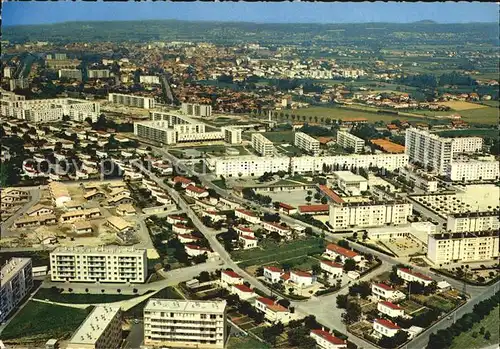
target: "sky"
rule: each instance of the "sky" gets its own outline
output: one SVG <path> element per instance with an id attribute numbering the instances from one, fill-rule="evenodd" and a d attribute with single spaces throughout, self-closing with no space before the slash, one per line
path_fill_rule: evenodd
<path id="1" fill-rule="evenodd" d="M 221 3 L 193 2 L 121 2 L 117 3 L 103 2 L 66 2 L 60 1 L 52 2 L 25 1 L 21 2 L 3 2 L 3 10 L 2 17 L 4 26 L 31 24 L 43 24 L 73 21 L 96 21 L 164 19 L 219 21 L 242 21 L 264 23 L 348 23 L 371 22 L 394 22 L 403 23 L 424 20 L 431 20 L 441 23 L 498 22 L 499 14 L 497 3 L 466 2 L 449 2 L 419 3 L 391 2 L 327 3 L 283 2 L 279 3 L 259 2 L 225 2 Z"/>

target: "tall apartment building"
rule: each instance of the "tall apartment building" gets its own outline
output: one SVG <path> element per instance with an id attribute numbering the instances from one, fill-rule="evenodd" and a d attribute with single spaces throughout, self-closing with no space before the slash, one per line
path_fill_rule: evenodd
<path id="1" fill-rule="evenodd" d="M 461 213 L 457 213 L 451 214 L 447 216 L 446 231 L 454 233 L 457 232 L 472 232 L 492 230 L 496 230 L 500 229 L 500 223 L 498 214 L 495 212 L 489 211 L 491 212 L 479 212 Z"/>
<path id="2" fill-rule="evenodd" d="M 163 144 L 172 144 L 190 142 L 215 141 L 224 139 L 224 134 L 220 131 L 215 131 L 205 132 L 205 125 L 201 123 L 191 124 L 183 124 L 171 126 L 167 121 L 147 121 L 143 122 L 134 123 L 134 134 L 142 138 L 150 139 Z"/>
<path id="3" fill-rule="evenodd" d="M 0 323 L 3 322 L 12 311 L 31 290 L 33 286 L 32 269 L 32 262 L 30 258 L 11 258 L 7 263 L 3 265 L 1 269 L 0 286 Z"/>
<path id="4" fill-rule="evenodd" d="M 139 82 L 142 84 L 160 84 L 160 80 L 159 76 L 149 75 L 141 75 L 139 78 Z"/>
<path id="5" fill-rule="evenodd" d="M 332 228 L 336 230 L 358 227 L 375 227 L 387 225 L 397 225 L 406 224 L 408 216 L 412 214 L 412 204 L 401 201 L 395 202 L 377 203 L 354 203 L 334 204 L 330 206 L 329 213 L 329 222 Z"/>
<path id="6" fill-rule="evenodd" d="M 275 154 L 276 150 L 273 143 L 261 134 L 259 133 L 253 133 L 251 137 L 252 145 L 253 149 L 259 154 L 264 157 L 267 157 L 272 156 Z"/>
<path id="7" fill-rule="evenodd" d="M 106 69 L 89 69 L 88 68 L 87 73 L 89 79 L 94 79 L 109 78 L 110 76 L 110 70 Z"/>
<path id="8" fill-rule="evenodd" d="M 136 249 L 128 247 L 59 247 L 50 253 L 51 281 L 94 282 L 105 282 L 120 283 L 124 282 L 135 283 L 144 283 L 147 278 L 147 258 L 145 249 Z"/>
<path id="9" fill-rule="evenodd" d="M 113 103 L 127 106 L 140 108 L 147 109 L 151 109 L 155 107 L 155 102 L 154 98 L 150 97 L 137 96 L 131 95 L 114 93 L 110 93 L 108 97 L 108 101 Z"/>
<path id="10" fill-rule="evenodd" d="M 9 80 L 9 83 L 10 91 L 14 91 L 16 89 L 25 89 L 29 88 L 30 83 L 28 78 L 19 77 L 21 78 L 13 78 Z"/>
<path id="11" fill-rule="evenodd" d="M 121 311 L 119 307 L 101 306 L 96 306 L 76 331 L 75 331 L 68 344 L 66 349 L 111 349 L 120 348 L 122 338 Z"/>
<path id="12" fill-rule="evenodd" d="M 212 114 L 212 107 L 211 105 L 207 105 L 191 103 L 182 103 L 182 108 L 181 106 L 182 113 L 189 116 L 204 117 L 210 117 Z"/>
<path id="13" fill-rule="evenodd" d="M 491 230 L 493 231 L 473 232 L 432 234 L 428 236 L 428 249 L 427 256 L 430 261 L 437 265 L 449 262 L 462 262 L 487 261 L 499 257 L 499 230 Z"/>
<path id="14" fill-rule="evenodd" d="M 296 132 L 295 135 L 295 141 L 294 143 L 298 148 L 303 149 L 315 155 L 319 153 L 320 149 L 320 142 L 316 139 L 302 132 Z"/>
<path id="15" fill-rule="evenodd" d="M 81 70 L 77 69 L 60 69 L 58 72 L 58 74 L 59 78 L 63 78 L 72 79 L 80 81 L 82 80 L 82 74 Z"/>
<path id="16" fill-rule="evenodd" d="M 446 177 L 453 181 L 477 181 L 498 180 L 500 175 L 500 165 L 499 161 L 495 161 L 493 156 L 491 159 L 486 157 L 475 159 L 463 157 L 461 159 L 452 161 L 448 166 L 446 170 Z"/>
<path id="17" fill-rule="evenodd" d="M 180 300 L 158 299 L 150 299 L 144 309 L 144 342 L 145 346 L 164 347 L 187 348 L 205 348 L 209 349 L 224 348 L 227 335 L 226 330 L 226 301 L 202 301 Z"/>
<path id="18" fill-rule="evenodd" d="M 480 137 L 459 137 L 453 138 L 452 145 L 452 154 L 461 153 L 472 153 L 481 151 L 483 147 L 484 140 Z"/>
<path id="19" fill-rule="evenodd" d="M 242 130 L 237 128 L 227 127 L 222 127 L 221 130 L 224 136 L 224 140 L 226 143 L 233 144 L 240 144 L 242 141 Z"/>
<path id="20" fill-rule="evenodd" d="M 342 147 L 346 149 L 353 149 L 354 154 L 355 153 L 360 153 L 364 147 L 365 143 L 366 142 L 362 139 L 350 133 L 343 131 L 338 131 L 337 134 L 337 144 Z"/>
<path id="21" fill-rule="evenodd" d="M 53 54 L 47 54 L 46 57 L 47 60 L 63 60 L 68 59 L 66 53 L 55 53 Z"/>
<path id="22" fill-rule="evenodd" d="M 414 128 L 410 128 L 406 130 L 405 140 L 406 154 L 408 154 L 410 162 L 417 162 L 424 166 L 430 166 L 440 174 L 444 175 L 448 166 L 451 162 L 453 153 L 452 150 L 452 146 L 453 140 L 450 138 L 443 138 L 424 130 Z"/>

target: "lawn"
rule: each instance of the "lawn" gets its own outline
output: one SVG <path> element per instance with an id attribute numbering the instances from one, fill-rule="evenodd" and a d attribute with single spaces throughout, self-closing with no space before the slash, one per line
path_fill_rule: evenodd
<path id="1" fill-rule="evenodd" d="M 311 270 L 313 265 L 319 264 L 319 260 L 309 256 L 298 256 L 300 257 L 295 257 L 281 261 L 281 266 L 284 268 L 291 268 L 304 271 L 308 271 Z"/>
<path id="2" fill-rule="evenodd" d="M 298 240 L 291 242 L 280 244 L 271 243 L 263 244 L 260 249 L 238 251 L 234 251 L 232 254 L 233 259 L 240 261 L 240 267 L 246 267 L 256 265 L 268 264 L 274 262 L 280 263 L 291 258 L 295 258 L 312 254 L 320 253 L 324 251 L 323 240 L 315 238 L 310 238 L 303 240 Z"/>
<path id="3" fill-rule="evenodd" d="M 48 304 L 35 301 L 29 301 L 26 305 L 12 320 L 3 331 L 1 336 L 2 340 L 9 342 L 9 340 L 19 343 L 40 342 L 44 342 L 52 338 L 60 339 L 69 337 L 80 325 L 89 313 L 92 307 L 85 309 L 80 309 L 57 305 Z"/>
<path id="4" fill-rule="evenodd" d="M 497 125 L 499 116 L 497 108 L 491 107 L 485 107 L 478 104 L 479 108 L 473 109 L 449 112 L 442 112 L 423 110 L 409 111 L 418 114 L 433 117 L 438 116 L 449 115 L 455 113 L 461 115 L 463 121 L 471 123 L 486 124 L 492 124 Z"/>
<path id="5" fill-rule="evenodd" d="M 227 343 L 226 349 L 266 349 L 270 348 L 266 344 L 259 341 L 250 336 L 237 338 L 233 336 L 232 335 Z"/>
<path id="6" fill-rule="evenodd" d="M 219 179 L 217 180 L 212 181 L 212 183 L 222 189 L 227 189 L 227 188 L 226 184 L 224 180 Z"/>
<path id="7" fill-rule="evenodd" d="M 278 132 L 267 132 L 263 133 L 263 136 L 270 140 L 271 142 L 276 143 L 283 143 L 294 144 L 294 134 L 296 134 L 292 131 L 282 131 Z"/>
<path id="8" fill-rule="evenodd" d="M 116 302 L 125 300 L 133 298 L 139 295 L 108 294 L 92 294 L 70 293 L 60 293 L 52 289 L 42 288 L 34 295 L 34 299 L 35 298 L 43 300 L 47 299 L 54 302 L 62 303 L 85 304 L 95 304 Z"/>
<path id="9" fill-rule="evenodd" d="M 499 332 L 498 321 L 500 306 L 498 306 L 491 310 L 490 314 L 484 318 L 481 322 L 474 325 L 471 330 L 462 333 L 457 337 L 454 338 L 450 349 L 477 349 L 486 347 L 490 345 L 498 344 L 499 340 Z M 491 338 L 488 340 L 484 339 L 483 335 L 479 334 L 480 328 L 485 327 L 485 331 L 489 331 L 491 334 Z M 472 335 L 473 331 L 479 333 L 475 339 Z"/>
<path id="10" fill-rule="evenodd" d="M 437 132 L 437 134 L 443 137 L 455 137 L 476 136 L 490 138 L 498 138 L 498 130 L 494 129 L 464 129 L 462 130 L 453 130 Z"/>

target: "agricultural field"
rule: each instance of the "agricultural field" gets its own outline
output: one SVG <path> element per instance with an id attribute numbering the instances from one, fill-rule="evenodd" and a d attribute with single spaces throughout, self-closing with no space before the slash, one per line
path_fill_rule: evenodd
<path id="1" fill-rule="evenodd" d="M 364 111 L 360 107 L 360 110 L 356 110 L 339 107 L 311 107 L 309 108 L 305 108 L 294 111 L 293 114 L 309 117 L 322 117 L 332 119 L 366 118 L 370 122 L 382 121 L 385 122 L 391 122 L 392 120 L 404 118 L 405 120 L 412 121 L 425 121 L 423 117 L 413 116 L 392 115 L 390 114 L 378 113 L 374 112 Z"/>
<path id="2" fill-rule="evenodd" d="M 457 111 L 447 112 L 443 112 L 423 110 L 419 110 L 411 111 L 413 113 L 419 114 L 430 117 L 433 117 L 445 115 L 449 115 L 455 113 L 461 115 L 463 121 L 474 124 L 490 124 L 497 125 L 498 123 L 499 112 L 497 108 L 493 107 L 485 107 L 484 105 L 476 104 L 479 108 Z"/>
<path id="3" fill-rule="evenodd" d="M 437 104 L 449 107 L 450 108 L 457 111 L 462 111 L 466 110 L 483 108 L 487 108 L 487 106 L 482 105 L 474 103 L 472 103 L 464 101 L 449 101 L 445 102 L 441 102 L 437 103 Z"/>
<path id="4" fill-rule="evenodd" d="M 455 137 L 476 136 L 488 138 L 498 138 L 498 130 L 497 130 L 493 128 L 491 129 L 471 129 L 455 130 L 443 131 L 437 132 L 437 134 L 443 137 Z"/>
<path id="5" fill-rule="evenodd" d="M 60 339 L 69 337 L 81 324 L 90 312 L 92 307 L 86 309 L 82 309 L 50 304 L 30 300 L 12 320 L 2 332 L 2 340 L 7 343 L 43 343 L 52 338 Z"/>
<path id="6" fill-rule="evenodd" d="M 474 324 L 471 330 L 462 333 L 458 336 L 454 338 L 450 349 L 476 349 L 488 347 L 488 346 L 498 344 L 500 339 L 499 334 L 498 318 L 500 309 L 500 306 L 496 306 L 481 322 Z M 485 332 L 489 331 L 491 335 L 489 340 L 485 339 L 483 335 L 480 332 L 481 327 L 485 327 Z M 472 335 L 475 331 L 477 334 L 476 338 Z"/>

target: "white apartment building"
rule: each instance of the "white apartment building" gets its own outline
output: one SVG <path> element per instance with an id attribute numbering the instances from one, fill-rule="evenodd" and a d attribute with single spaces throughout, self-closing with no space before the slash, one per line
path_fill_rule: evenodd
<path id="1" fill-rule="evenodd" d="M 342 147 L 346 149 L 353 149 L 354 154 L 355 153 L 360 153 L 364 147 L 365 143 L 366 142 L 362 139 L 348 132 L 342 131 L 338 131 L 337 134 L 337 144 Z"/>
<path id="2" fill-rule="evenodd" d="M 349 195 L 361 195 L 363 192 L 368 190 L 368 183 L 367 179 L 362 176 L 354 174 L 350 171 L 337 171 L 333 173 L 337 180 L 337 184 L 342 191 Z"/>
<path id="3" fill-rule="evenodd" d="M 73 79 L 81 81 L 82 79 L 82 74 L 81 70 L 77 69 L 61 69 L 58 71 L 58 75 L 60 79 L 61 78 Z"/>
<path id="4" fill-rule="evenodd" d="M 159 76 L 149 75 L 141 75 L 139 78 L 139 82 L 142 84 L 150 84 L 148 85 L 156 84 L 160 85 L 160 80 Z"/>
<path id="5" fill-rule="evenodd" d="M 437 265 L 450 262 L 462 262 L 487 261 L 499 257 L 499 237 L 498 230 L 492 231 L 474 232 L 433 234 L 428 236 L 428 247 L 427 256 L 430 261 Z"/>
<path id="6" fill-rule="evenodd" d="M 477 232 L 491 230 L 498 230 L 500 227 L 500 222 L 498 214 L 494 212 L 472 212 L 468 213 L 458 213 L 447 215 L 446 231 L 451 233 L 460 232 Z"/>
<path id="7" fill-rule="evenodd" d="M 245 156 L 230 157 L 216 158 L 208 158 L 205 160 L 208 167 L 218 176 L 222 175 L 226 177 L 236 177 L 240 176 L 247 177 L 260 176 L 267 172 L 271 172 L 275 173 L 279 171 L 283 171 L 288 172 L 290 165 L 290 159 L 287 157 L 282 157 L 268 158 L 249 155 Z"/>
<path id="8" fill-rule="evenodd" d="M 242 130 L 237 128 L 227 127 L 222 127 L 221 130 L 223 134 L 225 142 L 231 144 L 240 144 L 242 141 Z"/>
<path id="9" fill-rule="evenodd" d="M 338 230 L 357 227 L 374 227 L 388 225 L 397 225 L 406 224 L 408 216 L 412 214 L 412 206 L 410 203 L 396 201 L 398 202 L 372 203 L 363 202 L 359 203 L 347 203 L 339 205 L 335 204 L 330 206 L 329 215 L 329 223 L 334 230 Z"/>
<path id="10" fill-rule="evenodd" d="M 133 283 L 144 283 L 147 278 L 147 258 L 145 249 L 137 249 L 129 247 L 100 247 L 59 247 L 50 253 L 51 279 L 53 281 L 88 282 L 105 282 L 120 283 L 124 282 Z"/>
<path id="11" fill-rule="evenodd" d="M 94 79 L 109 78 L 110 76 L 110 71 L 107 69 L 88 69 L 87 73 L 89 79 Z"/>
<path id="12" fill-rule="evenodd" d="M 33 286 L 32 266 L 32 262 L 30 258 L 12 258 L 4 264 L 1 269 L 0 286 L 0 323 L 2 323 L 12 311 L 12 310 L 16 308 L 24 297 L 29 294 Z"/>
<path id="13" fill-rule="evenodd" d="M 399 174 L 405 177 L 405 179 L 414 183 L 416 187 L 420 188 L 426 192 L 433 192 L 437 191 L 438 187 L 438 182 L 435 177 L 429 175 L 422 170 L 409 167 L 399 169 Z"/>
<path id="14" fill-rule="evenodd" d="M 483 142 L 484 144 L 483 138 L 479 137 L 459 137 L 453 138 L 452 145 L 452 154 L 461 153 L 472 153 L 481 151 L 483 147 Z"/>
<path id="15" fill-rule="evenodd" d="M 25 89 L 29 88 L 30 83 L 28 78 L 18 77 L 20 78 L 11 78 L 9 81 L 9 85 L 10 91 L 14 91 L 16 89 Z"/>
<path id="16" fill-rule="evenodd" d="M 443 138 L 424 130 L 413 128 L 406 129 L 405 144 L 405 151 L 411 162 L 417 162 L 424 166 L 430 166 L 440 174 L 444 175 L 448 166 L 451 162 L 453 153 L 452 148 L 453 139 L 449 138 Z"/>
<path id="17" fill-rule="evenodd" d="M 494 160 L 494 157 L 490 158 L 476 159 L 466 159 L 454 160 L 447 166 L 446 176 L 453 181 L 480 181 L 493 180 L 498 181 L 500 174 L 500 162 Z"/>
<path id="18" fill-rule="evenodd" d="M 129 95 L 126 94 L 110 93 L 108 97 L 108 101 L 113 103 L 127 106 L 140 108 L 147 109 L 151 109 L 155 107 L 155 102 L 154 98 L 148 97 Z"/>
<path id="19" fill-rule="evenodd" d="M 96 306 L 80 326 L 74 333 L 67 346 L 67 349 L 104 349 L 119 348 L 122 342 L 121 307 L 101 306 Z"/>
<path id="20" fill-rule="evenodd" d="M 259 133 L 253 133 L 251 137 L 252 145 L 253 149 L 259 154 L 263 157 L 268 157 L 273 156 L 276 152 L 276 150 L 273 143 L 261 134 Z"/>
<path id="21" fill-rule="evenodd" d="M 207 105 L 191 103 L 182 103 L 181 109 L 183 114 L 191 116 L 200 117 L 210 117 L 212 114 L 212 107 L 211 105 Z"/>
<path id="22" fill-rule="evenodd" d="M 295 135 L 295 141 L 294 143 L 298 148 L 303 149 L 315 155 L 319 153 L 320 149 L 320 142 L 316 139 L 302 132 L 296 132 Z"/>
<path id="23" fill-rule="evenodd" d="M 227 335 L 226 330 L 226 301 L 202 301 L 180 300 L 158 299 L 150 299 L 144 308 L 144 345 L 156 347 L 193 348 L 207 349 L 224 348 Z"/>

